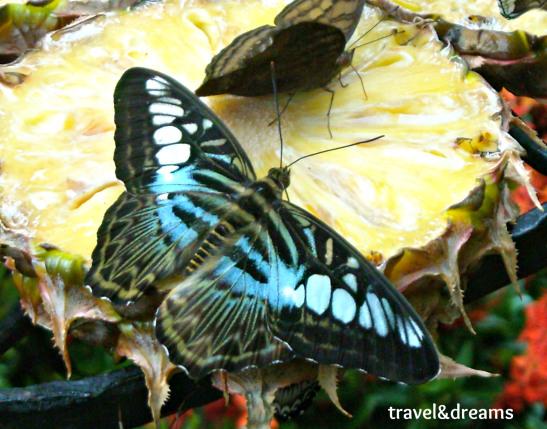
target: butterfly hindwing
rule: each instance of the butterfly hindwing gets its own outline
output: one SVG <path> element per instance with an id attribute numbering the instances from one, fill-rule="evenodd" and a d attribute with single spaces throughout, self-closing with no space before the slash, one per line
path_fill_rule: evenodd
<path id="1" fill-rule="evenodd" d="M 322 364 L 336 364 L 348 368 L 360 368 L 371 374 L 411 384 L 424 382 L 436 376 L 438 371 L 438 359 L 436 350 L 425 327 L 410 305 L 376 268 L 344 239 L 309 213 L 284 201 L 278 212 L 297 249 L 305 270 L 301 280 L 296 284 L 290 282 L 279 285 L 279 302 L 269 302 L 268 318 L 270 329 L 280 339 L 286 342 L 298 356 L 312 359 Z"/>
<path id="2" fill-rule="evenodd" d="M 279 27 L 290 25 L 311 20 L 321 23 L 333 26 L 341 30 L 347 41 L 352 36 L 357 26 L 364 7 L 365 0 L 295 0 L 285 7 L 275 18 L 275 24 Z"/>
<path id="3" fill-rule="evenodd" d="M 124 73 L 116 88 L 115 95 L 116 148 L 115 152 L 116 174 L 125 184 L 127 189 L 107 212 L 98 233 L 97 245 L 92 256 L 93 264 L 85 279 L 96 295 L 110 297 L 116 304 L 136 300 L 144 293 L 154 292 L 152 285 L 182 271 L 197 251 L 204 237 L 230 209 L 229 194 L 243 190 L 244 184 L 256 179 L 254 171 L 246 155 L 230 132 L 214 114 L 189 91 L 171 78 L 151 70 L 135 68 Z"/>
<path id="4" fill-rule="evenodd" d="M 183 366 L 192 378 L 199 378 L 216 369 L 222 369 L 232 373 L 250 366 L 262 366 L 278 361 L 284 361 L 292 357 L 292 353 L 286 345 L 275 339 L 266 325 L 265 304 L 268 278 L 263 275 L 269 270 L 270 255 L 263 245 L 265 232 L 261 225 L 254 224 L 227 237 L 223 245 L 231 250 L 211 259 L 194 274 L 183 281 L 170 293 L 159 308 L 156 329 L 157 338 L 166 346 L 173 361 Z"/>
<path id="5" fill-rule="evenodd" d="M 276 419 L 283 422 L 287 420 L 296 418 L 312 405 L 313 400 L 320 389 L 319 383 L 314 380 L 304 380 L 304 381 L 287 386 L 276 391 L 273 403 L 275 410 L 275 415 Z"/>

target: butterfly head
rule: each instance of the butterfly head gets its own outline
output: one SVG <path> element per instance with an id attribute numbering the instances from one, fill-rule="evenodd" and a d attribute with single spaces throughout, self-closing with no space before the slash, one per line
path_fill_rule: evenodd
<path id="1" fill-rule="evenodd" d="M 285 167 L 281 167 L 271 168 L 268 173 L 268 178 L 272 180 L 279 188 L 282 192 L 287 189 L 290 185 L 290 170 L 289 165 Z"/>
<path id="2" fill-rule="evenodd" d="M 336 60 L 336 63 L 339 68 L 342 69 L 351 65 L 353 58 L 355 50 L 355 48 L 348 51 L 344 51 Z"/>

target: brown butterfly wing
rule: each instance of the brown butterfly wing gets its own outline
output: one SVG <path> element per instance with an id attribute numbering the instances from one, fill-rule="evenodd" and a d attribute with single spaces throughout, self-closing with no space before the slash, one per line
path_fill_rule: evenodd
<path id="1" fill-rule="evenodd" d="M 278 92 L 317 88 L 325 85 L 342 69 L 337 60 L 345 47 L 345 36 L 338 28 L 315 22 L 303 22 L 280 29 L 272 27 L 260 28 L 246 33 L 240 36 L 213 58 L 206 70 L 206 78 L 196 92 L 199 97 L 226 93 L 245 96 L 258 96 L 273 93 L 271 63 L 274 63 Z"/>
<path id="2" fill-rule="evenodd" d="M 279 27 L 285 27 L 302 22 L 312 21 L 329 25 L 336 27 L 344 33 L 346 40 L 350 38 L 358 24 L 365 2 L 364 0 L 295 0 L 283 9 L 275 18 L 275 24 Z"/>

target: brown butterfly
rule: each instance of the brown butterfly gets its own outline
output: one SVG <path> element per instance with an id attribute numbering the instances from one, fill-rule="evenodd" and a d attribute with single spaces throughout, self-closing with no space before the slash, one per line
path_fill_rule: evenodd
<path id="1" fill-rule="evenodd" d="M 509 19 L 513 19 L 519 16 L 532 9 L 538 8 L 540 9 L 547 10 L 547 0 L 498 0 L 498 4 L 501 13 L 504 17 Z"/>
<path id="2" fill-rule="evenodd" d="M 202 85 L 194 92 L 199 96 L 217 95 L 226 93 L 244 96 L 258 96 L 273 93 L 271 64 L 275 66 L 275 79 L 278 92 L 287 92 L 325 87 L 342 69 L 351 63 L 353 51 L 345 51 L 345 44 L 355 30 L 364 6 L 364 0 L 296 0 L 283 9 L 275 18 L 275 26 L 263 26 L 242 34 L 213 58 L 206 69 L 206 76 Z"/>

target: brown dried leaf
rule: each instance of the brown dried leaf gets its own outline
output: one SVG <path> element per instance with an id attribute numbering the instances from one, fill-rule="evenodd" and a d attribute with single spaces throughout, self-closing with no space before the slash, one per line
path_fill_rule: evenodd
<path id="1" fill-rule="evenodd" d="M 350 418 L 353 416 L 346 411 L 345 411 L 341 405 L 337 393 L 337 388 L 338 380 L 339 368 L 333 366 L 319 365 L 318 379 L 320 386 L 324 389 L 335 406 L 345 415 Z"/>
<path id="2" fill-rule="evenodd" d="M 493 374 L 488 372 L 467 367 L 454 361 L 450 358 L 440 354 L 441 372 L 436 379 L 445 378 L 457 378 L 470 376 L 491 377 L 496 377 L 500 374 Z"/>
<path id="3" fill-rule="evenodd" d="M 130 359 L 143 370 L 147 387 L 149 392 L 148 400 L 155 422 L 159 422 L 161 407 L 168 397 L 169 393 L 169 386 L 167 382 L 168 378 L 178 368 L 170 362 L 166 350 L 156 339 L 152 322 L 134 322 L 130 323 L 120 323 L 119 328 L 121 333 L 116 350 L 117 353 Z"/>

